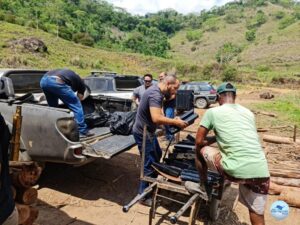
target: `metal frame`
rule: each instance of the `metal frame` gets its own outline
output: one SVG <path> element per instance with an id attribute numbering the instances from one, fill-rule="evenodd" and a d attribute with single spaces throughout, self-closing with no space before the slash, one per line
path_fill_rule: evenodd
<path id="1" fill-rule="evenodd" d="M 143 139 L 141 153 L 141 161 L 140 180 L 151 184 L 146 188 L 142 194 L 139 194 L 133 199 L 127 205 L 123 206 L 123 212 L 128 212 L 131 207 L 146 196 L 152 193 L 152 204 L 149 213 L 149 225 L 152 225 L 153 219 L 155 218 L 157 206 L 157 202 L 158 198 L 167 199 L 173 202 L 183 205 L 178 212 L 174 215 L 170 217 L 170 223 L 175 224 L 187 209 L 191 207 L 189 219 L 189 225 L 194 225 L 198 214 L 202 200 L 210 202 L 211 194 L 208 196 L 206 192 L 201 192 L 193 194 L 187 191 L 185 187 L 182 184 L 174 183 L 175 180 L 172 180 L 173 182 L 168 181 L 168 177 L 163 176 L 156 178 L 149 177 L 144 175 L 145 150 L 146 146 L 146 140 L 147 132 L 146 127 L 144 127 L 143 134 Z M 177 200 L 159 193 L 160 189 L 170 192 L 178 193 L 183 195 L 190 196 L 187 202 L 182 202 Z M 168 145 L 166 151 L 168 151 L 170 145 Z M 214 220 L 217 218 L 212 218 L 210 219 Z M 167 153 L 165 153 L 164 156 L 165 157 Z M 213 207 L 214 205 L 209 206 Z"/>
<path id="2" fill-rule="evenodd" d="M 169 219 L 172 224 L 176 224 L 180 216 L 182 216 L 185 211 L 191 206 L 191 210 L 189 218 L 189 225 L 194 225 L 197 217 L 200 206 L 200 199 L 207 199 L 207 196 L 203 195 L 199 193 L 192 195 L 186 203 L 178 201 L 178 200 L 159 194 L 159 190 L 161 189 L 190 196 L 191 194 L 186 190 L 184 186 L 174 183 L 172 183 L 164 179 L 153 178 L 145 176 L 144 175 L 145 150 L 146 144 L 146 137 L 147 133 L 146 126 L 144 126 L 143 135 L 142 151 L 141 152 L 142 156 L 140 176 L 140 180 L 152 183 L 150 186 L 153 194 L 152 199 L 152 204 L 150 208 L 149 215 L 149 225 L 152 225 L 153 220 L 155 217 L 157 206 L 157 197 L 161 198 L 170 200 L 170 201 L 178 203 L 183 205 L 179 211 Z M 163 157 L 163 159 L 165 158 L 167 153 L 171 142 L 174 138 L 174 134 L 170 142 Z M 123 210 L 124 212 L 124 207 Z"/>

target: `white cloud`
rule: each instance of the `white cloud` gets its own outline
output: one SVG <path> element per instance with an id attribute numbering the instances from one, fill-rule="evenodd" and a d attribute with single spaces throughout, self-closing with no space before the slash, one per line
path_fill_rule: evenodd
<path id="1" fill-rule="evenodd" d="M 209 9 L 214 6 L 218 6 L 223 5 L 228 2 L 233 0 L 106 0 L 116 6 L 126 9 L 129 12 L 136 15 L 144 15 L 147 13 L 154 13 L 158 11 L 166 9 L 171 8 L 181 13 L 185 14 L 193 12 L 199 12 L 204 9 Z"/>

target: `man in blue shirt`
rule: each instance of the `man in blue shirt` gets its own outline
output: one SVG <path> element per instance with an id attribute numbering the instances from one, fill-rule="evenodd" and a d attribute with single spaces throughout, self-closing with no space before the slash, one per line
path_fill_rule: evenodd
<path id="1" fill-rule="evenodd" d="M 87 124 L 85 123 L 83 109 L 80 101 L 84 100 L 83 99 L 84 93 L 86 89 L 85 85 L 82 79 L 74 71 L 66 69 L 58 69 L 47 72 L 40 81 L 40 85 L 46 97 L 49 106 L 54 107 L 58 107 L 58 100 L 60 99 L 74 114 L 75 119 L 78 125 L 79 130 L 80 134 L 80 137 L 86 137 L 94 135 L 88 131 Z M 77 97 L 75 93 L 75 92 L 77 92 Z"/>

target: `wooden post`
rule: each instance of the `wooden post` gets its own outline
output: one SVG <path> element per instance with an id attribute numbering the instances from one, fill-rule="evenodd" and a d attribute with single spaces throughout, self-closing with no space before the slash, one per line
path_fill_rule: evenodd
<path id="1" fill-rule="evenodd" d="M 12 156 L 11 157 L 12 161 L 18 161 L 19 159 L 20 141 L 21 133 L 22 115 L 22 110 L 21 106 L 17 106 L 16 111 L 13 118 L 13 126 L 11 142 L 11 148 Z"/>
<path id="2" fill-rule="evenodd" d="M 296 142 L 296 137 L 297 127 L 298 126 L 294 125 L 294 130 L 293 141 Z"/>

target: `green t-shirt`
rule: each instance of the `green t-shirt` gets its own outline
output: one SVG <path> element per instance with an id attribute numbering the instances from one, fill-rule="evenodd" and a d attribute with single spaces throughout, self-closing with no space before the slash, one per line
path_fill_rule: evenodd
<path id="1" fill-rule="evenodd" d="M 255 118 L 252 112 L 243 106 L 236 104 L 224 104 L 221 106 L 209 109 L 204 115 L 199 125 L 211 130 L 214 130 L 216 138 L 222 157 L 222 165 L 226 173 L 236 178 L 255 178 L 270 177 L 266 158 L 261 146 L 257 132 L 255 122 Z"/>

